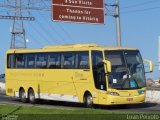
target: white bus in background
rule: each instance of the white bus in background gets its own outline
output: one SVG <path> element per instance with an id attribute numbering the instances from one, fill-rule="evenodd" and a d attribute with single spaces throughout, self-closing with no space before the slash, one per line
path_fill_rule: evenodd
<path id="1" fill-rule="evenodd" d="M 0 77 L 0 93 L 6 92 L 5 91 L 5 74 L 1 74 Z"/>

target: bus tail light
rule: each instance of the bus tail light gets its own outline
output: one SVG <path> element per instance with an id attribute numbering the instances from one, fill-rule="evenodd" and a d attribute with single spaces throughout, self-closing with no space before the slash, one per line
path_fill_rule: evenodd
<path id="1" fill-rule="evenodd" d="M 115 96 L 120 96 L 119 93 L 115 92 L 109 92 L 108 90 L 107 94 Z"/>

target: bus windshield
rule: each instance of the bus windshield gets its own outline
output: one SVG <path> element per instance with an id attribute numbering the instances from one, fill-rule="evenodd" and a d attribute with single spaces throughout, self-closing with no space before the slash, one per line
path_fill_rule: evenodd
<path id="1" fill-rule="evenodd" d="M 112 65 L 112 71 L 108 76 L 108 78 L 109 88 L 120 89 L 138 89 L 142 88 L 146 86 L 145 75 L 144 67 L 142 59 L 140 54 L 138 50 L 133 50 L 131 51 L 105 51 L 105 55 L 106 59 L 110 61 Z"/>

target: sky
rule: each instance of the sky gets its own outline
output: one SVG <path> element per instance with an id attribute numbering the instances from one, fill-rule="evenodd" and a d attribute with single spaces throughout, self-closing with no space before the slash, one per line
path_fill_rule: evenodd
<path id="1" fill-rule="evenodd" d="M 110 14 L 114 13 L 114 9 L 111 7 L 107 7 L 108 10 L 105 10 L 107 14 L 105 17 L 105 24 L 100 25 L 72 23 L 54 22 L 51 19 L 51 11 L 36 11 L 32 10 L 29 15 L 34 17 L 37 19 L 34 21 L 24 21 L 24 25 L 26 33 L 26 39 L 30 40 L 27 44 L 27 48 L 40 48 L 47 45 L 63 44 L 92 43 L 109 46 L 116 46 L 116 25 L 115 18 L 109 15 Z M 121 26 L 122 42 L 122 46 L 137 48 L 140 50 L 141 54 L 144 59 L 148 59 L 153 61 L 155 66 L 154 68 L 154 72 L 147 74 L 147 77 L 152 77 L 150 78 L 156 79 L 160 78 L 160 74 L 158 70 L 158 36 L 160 36 L 160 0 L 119 0 L 120 4 L 120 14 Z M 12 20 L 0 20 L 0 73 L 4 73 L 5 69 L 5 56 L 6 52 L 10 47 L 11 37 L 10 28 L 12 28 L 13 22 Z M 116 0 L 105 0 L 105 4 L 113 4 Z M 5 11 L 0 8 L 0 15 L 6 15 Z M 51 5 L 51 3 L 49 2 L 44 4 Z M 26 13 L 28 12 L 24 11 L 26 15 Z"/>

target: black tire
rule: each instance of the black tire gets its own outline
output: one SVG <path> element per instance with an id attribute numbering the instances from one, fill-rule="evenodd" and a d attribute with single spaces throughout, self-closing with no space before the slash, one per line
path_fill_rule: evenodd
<path id="1" fill-rule="evenodd" d="M 31 104 L 35 104 L 36 102 L 35 94 L 33 90 L 34 89 L 30 89 L 28 92 L 28 95 L 29 101 Z"/>
<path id="2" fill-rule="evenodd" d="M 91 94 L 89 93 L 87 93 L 84 97 L 84 101 L 85 107 L 89 108 L 93 108 L 93 99 Z"/>
<path id="3" fill-rule="evenodd" d="M 24 89 L 21 89 L 20 92 L 20 97 L 19 95 L 21 102 L 26 103 L 27 103 L 28 99 L 27 100 L 26 94 Z"/>

